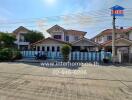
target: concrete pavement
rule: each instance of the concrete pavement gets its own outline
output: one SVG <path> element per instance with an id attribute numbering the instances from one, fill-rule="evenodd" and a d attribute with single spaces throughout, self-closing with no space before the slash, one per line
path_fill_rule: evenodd
<path id="1" fill-rule="evenodd" d="M 92 65 L 87 66 L 83 66 L 77 69 L 57 68 L 50 68 L 40 67 L 39 64 L 35 64 L 13 63 L 0 63 L 0 100 L 132 100 L 132 70 L 131 66 L 127 67 L 101 66 L 96 67 Z M 78 71 L 85 72 L 83 73 L 79 73 L 78 75 Z M 71 73 L 67 73 L 65 72 L 70 72 Z"/>

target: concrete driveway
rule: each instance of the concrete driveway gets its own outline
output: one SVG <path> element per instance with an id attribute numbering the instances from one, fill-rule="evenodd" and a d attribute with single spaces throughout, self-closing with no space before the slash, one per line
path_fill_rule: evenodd
<path id="1" fill-rule="evenodd" d="M 57 68 L 51 68 L 39 67 L 38 64 L 34 64 L 14 63 L 0 63 L 0 100 L 132 100 L 132 66 L 128 66 L 131 68 L 126 67 L 102 66 L 94 67 L 96 66 L 91 65 L 87 66 L 83 66 L 77 69 Z"/>

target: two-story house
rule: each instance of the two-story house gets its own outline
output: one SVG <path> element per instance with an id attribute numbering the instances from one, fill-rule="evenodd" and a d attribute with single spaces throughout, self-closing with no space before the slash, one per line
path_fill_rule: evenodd
<path id="1" fill-rule="evenodd" d="M 54 26 L 47 30 L 47 31 L 51 36 L 51 37 L 38 41 L 30 45 L 36 50 L 39 51 L 48 51 L 46 52 L 50 51 L 52 52 L 56 51 L 59 52 L 61 48 L 64 44 L 67 44 L 72 46 L 72 50 L 75 51 L 95 51 L 99 50 L 99 44 L 96 43 L 84 37 L 85 36 L 87 32 L 80 31 L 76 30 L 69 30 L 65 29 L 58 25 L 56 25 Z"/>
<path id="2" fill-rule="evenodd" d="M 26 41 L 24 37 L 24 35 L 28 33 L 30 30 L 22 26 L 21 26 L 12 32 L 13 34 L 14 36 L 15 34 L 16 39 L 15 44 L 17 45 L 18 49 L 23 50 L 27 50 L 29 46 L 29 42 Z"/>
<path id="3" fill-rule="evenodd" d="M 124 30 L 122 26 L 120 29 L 116 29 L 115 40 L 116 53 L 119 51 L 125 53 L 132 53 L 132 27 L 125 29 Z M 97 35 L 93 38 L 90 40 L 94 40 L 93 41 L 98 43 L 102 45 L 102 47 L 105 51 L 109 51 L 112 52 L 112 29 L 107 29 L 101 32 L 101 33 Z"/>
<path id="4" fill-rule="evenodd" d="M 51 39 L 52 38 L 63 41 L 71 43 L 69 42 L 71 42 L 79 40 L 79 39 L 84 37 L 87 32 L 80 31 L 76 30 L 67 30 L 57 25 L 54 26 L 47 30 L 47 32 L 51 35 Z"/>

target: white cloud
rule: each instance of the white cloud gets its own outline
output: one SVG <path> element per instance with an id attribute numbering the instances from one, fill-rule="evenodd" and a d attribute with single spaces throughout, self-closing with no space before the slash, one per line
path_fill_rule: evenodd
<path id="1" fill-rule="evenodd" d="M 46 19 L 38 20 L 36 23 L 37 27 L 42 31 L 45 37 L 46 38 L 50 36 L 49 32 L 48 34 L 47 32 L 48 31 L 46 31 L 48 27 L 47 23 L 47 19 L 45 18 Z"/>

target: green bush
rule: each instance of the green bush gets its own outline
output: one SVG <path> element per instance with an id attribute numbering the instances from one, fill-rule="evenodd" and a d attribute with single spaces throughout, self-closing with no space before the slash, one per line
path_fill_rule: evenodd
<path id="1" fill-rule="evenodd" d="M 0 61 L 12 61 L 17 59 L 21 59 L 22 57 L 21 53 L 17 50 L 16 49 L 8 48 L 3 48 L 5 49 L 1 49 L 0 52 Z"/>
<path id="2" fill-rule="evenodd" d="M 63 57 L 63 58 L 64 61 L 68 61 L 69 53 L 70 55 L 71 47 L 68 45 L 64 45 L 61 50 Z"/>
<path id="3" fill-rule="evenodd" d="M 15 60 L 22 59 L 22 53 L 21 55 L 20 51 L 15 51 L 14 53 L 13 51 L 13 55 L 12 59 Z"/>
<path id="4" fill-rule="evenodd" d="M 3 61 L 11 60 L 12 56 L 12 50 L 8 48 L 5 48 L 1 50 L 0 53 L 0 60 Z"/>

